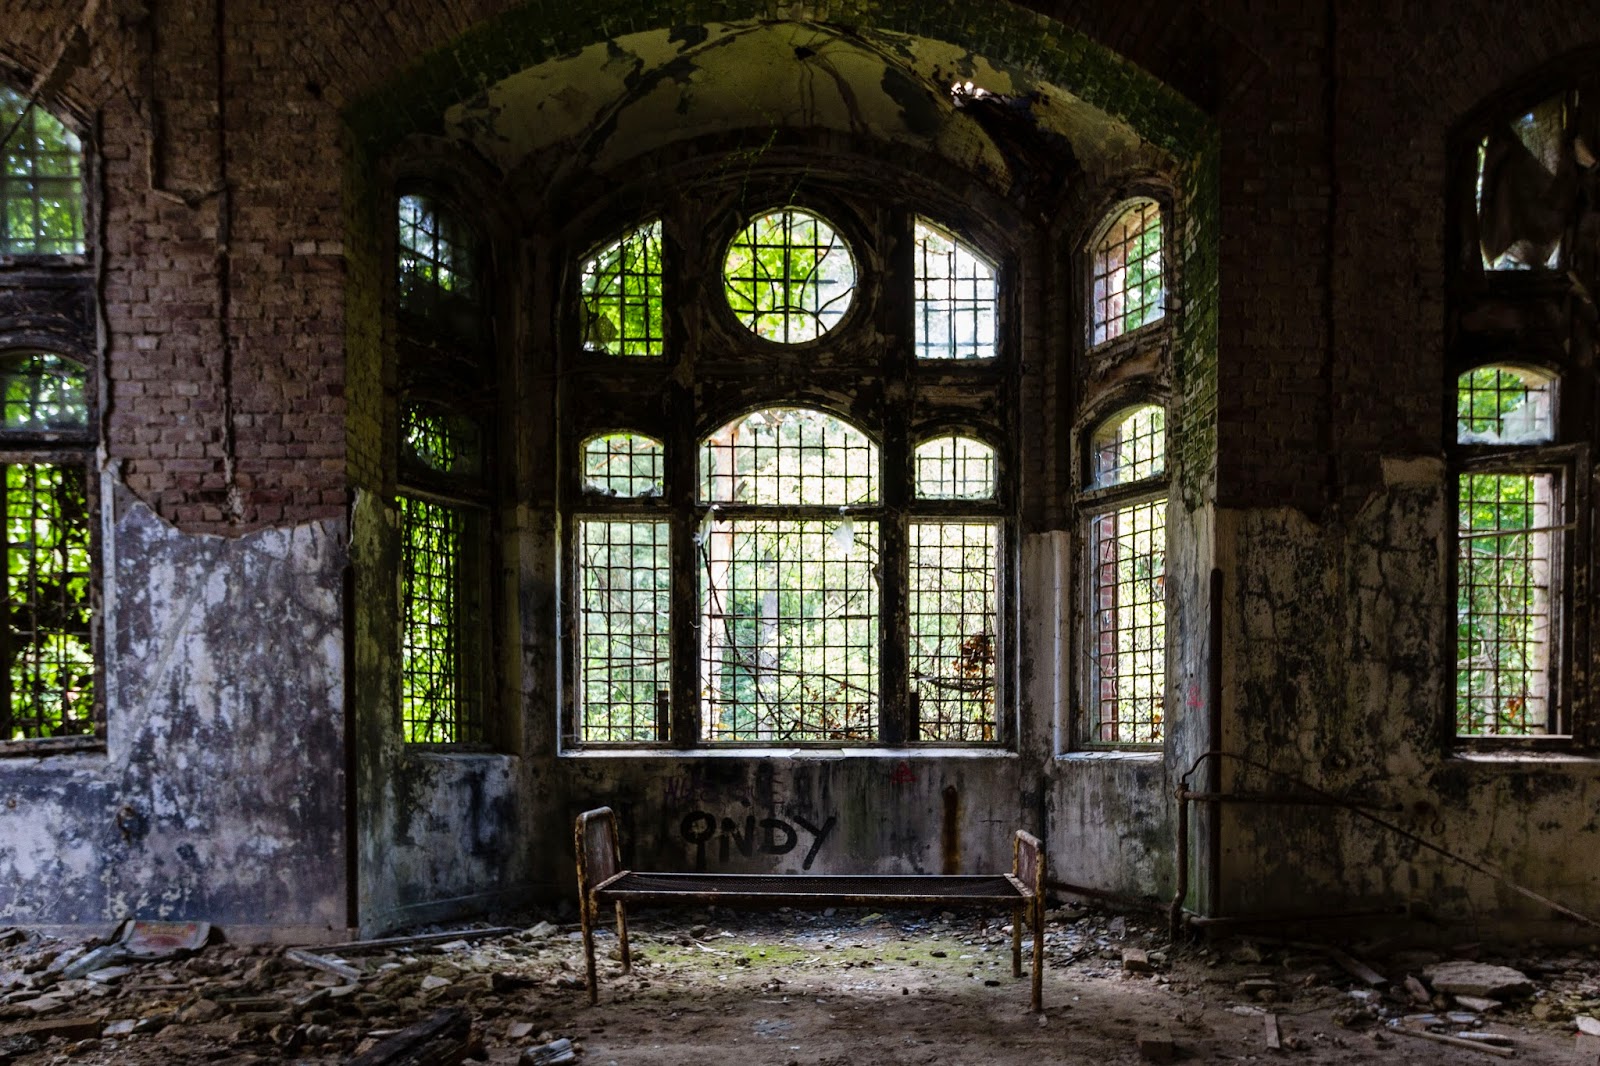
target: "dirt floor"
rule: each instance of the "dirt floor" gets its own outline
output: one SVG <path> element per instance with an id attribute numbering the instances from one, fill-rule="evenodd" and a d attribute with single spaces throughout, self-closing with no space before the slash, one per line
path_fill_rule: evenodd
<path id="1" fill-rule="evenodd" d="M 1600 1039 L 1579 1034 L 1579 1017 L 1600 1017 L 1600 953 L 1594 950 L 1501 956 L 1468 944 L 1441 953 L 1370 944 L 1346 945 L 1347 956 L 1381 971 L 1380 985 L 1356 977 L 1321 945 L 1240 938 L 1170 945 L 1156 918 L 1064 907 L 1050 913 L 1043 1014 L 1029 1013 L 1027 979 L 1011 977 L 1008 927 L 990 915 L 921 912 L 736 915 L 725 911 L 652 913 L 634 916 L 635 971 L 623 976 L 615 959 L 602 962 L 601 1003 L 591 1008 L 582 989 L 582 947 L 573 926 L 543 922 L 491 937 L 471 932 L 410 945 L 318 949 L 360 972 L 354 981 L 308 967 L 275 948 L 214 945 L 186 959 L 130 963 L 70 981 L 61 975 L 86 945 L 0 930 L 0 1063 L 337 1063 L 445 1007 L 465 1008 L 486 1061 L 516 1064 L 527 1049 L 562 1037 L 574 1041 L 578 1062 L 596 1066 L 664 1066 L 668 1064 L 968 1064 L 1038 1066 L 1042 1063 L 1241 1062 L 1453 1064 L 1497 1061 L 1496 1051 L 1527 1063 L 1600 1064 Z M 1527 987 L 1502 992 L 1503 1004 L 1466 1007 L 1428 982 L 1440 962 L 1477 957 L 1519 969 Z M 1418 1030 L 1463 1040 L 1501 1039 L 1487 1050 L 1429 1041 Z"/>

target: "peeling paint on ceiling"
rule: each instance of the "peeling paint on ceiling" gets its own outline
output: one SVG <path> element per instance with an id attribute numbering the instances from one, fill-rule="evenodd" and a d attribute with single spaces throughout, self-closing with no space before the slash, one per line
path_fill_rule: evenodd
<path id="1" fill-rule="evenodd" d="M 629 34 L 520 71 L 446 111 L 447 131 L 510 174 L 522 169 L 553 174 L 585 167 L 607 172 L 666 145 L 709 134 L 752 129 L 814 129 L 870 137 L 934 153 L 1004 190 L 1012 186 L 1019 160 L 1037 160 L 1041 146 L 1098 173 L 1123 169 L 1150 150 L 1130 128 L 1072 95 L 948 43 L 880 31 L 847 30 L 817 23 L 744 21 Z M 1028 117 L 1019 129 L 1041 141 L 1025 147 L 1004 143 L 952 94 L 951 85 L 973 92 L 1008 98 L 1008 105 Z"/>

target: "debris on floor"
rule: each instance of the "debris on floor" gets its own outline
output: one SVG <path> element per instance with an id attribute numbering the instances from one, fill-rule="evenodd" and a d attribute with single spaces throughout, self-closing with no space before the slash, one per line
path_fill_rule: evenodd
<path id="1" fill-rule="evenodd" d="M 1239 938 L 1170 943 L 1158 918 L 1069 905 L 1047 913 L 1045 1013 L 1029 1015 L 1025 987 L 1010 972 L 1010 928 L 989 915 L 934 912 L 738 915 L 719 910 L 633 915 L 634 971 L 623 976 L 611 936 L 602 1007 L 587 1008 L 577 928 L 545 920 L 295 948 L 188 941 L 168 958 L 127 952 L 127 930 L 104 945 L 0 928 L 0 1066 L 289 1061 L 303 1063 L 457 1062 L 478 1054 L 505 1066 L 656 1065 L 690 1061 L 979 1063 L 1020 1066 L 1061 1059 L 1227 1062 L 1287 1054 L 1306 1064 L 1371 1061 L 1442 1064 L 1496 1056 L 1593 1066 L 1600 1029 L 1600 948 L 1500 954 L 1483 945 L 1427 946 Z M 752 1039 L 772 1052 L 751 1058 L 733 1049 Z M 1002 1043 L 982 1039 L 978 1026 L 1005 1028 Z M 925 1042 L 926 1049 L 907 1059 L 896 1049 Z"/>

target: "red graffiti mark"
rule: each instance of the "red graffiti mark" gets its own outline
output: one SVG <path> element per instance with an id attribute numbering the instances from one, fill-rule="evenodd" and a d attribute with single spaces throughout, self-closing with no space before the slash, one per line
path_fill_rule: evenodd
<path id="1" fill-rule="evenodd" d="M 891 782 L 898 785 L 914 783 L 917 777 L 908 763 L 903 761 L 897 764 L 891 775 Z"/>
<path id="2" fill-rule="evenodd" d="M 1203 707 L 1204 701 L 1200 685 L 1197 683 L 1191 683 L 1188 690 L 1186 702 L 1188 707 L 1195 709 Z"/>

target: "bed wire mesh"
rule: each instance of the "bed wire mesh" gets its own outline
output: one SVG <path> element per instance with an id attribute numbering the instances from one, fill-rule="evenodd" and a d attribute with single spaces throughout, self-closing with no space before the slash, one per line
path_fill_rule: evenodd
<path id="1" fill-rule="evenodd" d="M 93 734 L 95 727 L 95 683 L 88 471 L 83 464 L 14 463 L 5 465 L 5 513 L 7 580 L 7 624 L 4 628 L 7 698 L 0 702 L 0 740 Z"/>
<path id="2" fill-rule="evenodd" d="M 916 317 L 915 351 L 918 359 L 986 359 L 995 356 L 997 286 L 994 268 L 959 241 L 938 228 L 919 220 L 915 228 L 916 273 L 915 277 Z"/>
<path id="3" fill-rule="evenodd" d="M 671 681 L 669 631 L 671 574 L 668 524 L 663 522 L 589 519 L 580 522 L 577 547 L 582 584 L 582 604 L 578 622 L 582 740 L 593 742 L 655 741 L 669 739 L 668 696 Z"/>
<path id="4" fill-rule="evenodd" d="M 1458 480 L 1457 628 L 1457 731 L 1464 735 L 1527 735 L 1551 732 L 1549 686 L 1555 534 L 1557 478 L 1553 473 L 1462 474 Z"/>
<path id="5" fill-rule="evenodd" d="M 9 88 L 0 85 L 0 135 L 16 127 L 0 149 L 0 255 L 51 255 L 80 254 L 85 251 L 83 210 L 82 151 L 80 139 L 46 111 Z"/>
<path id="6" fill-rule="evenodd" d="M 1162 740 L 1165 672 L 1164 574 L 1167 506 L 1165 500 L 1150 500 L 1121 507 L 1093 518 L 1091 529 L 1092 586 L 1091 619 L 1095 690 L 1092 695 L 1095 716 L 1092 740 L 1107 743 L 1157 743 Z"/>
<path id="7" fill-rule="evenodd" d="M 1459 376 L 1457 392 L 1457 442 L 1461 444 L 1498 444 L 1513 445 L 1547 443 L 1555 438 L 1554 410 L 1555 377 L 1529 370 L 1500 366 L 1486 366 L 1469 371 Z"/>
<path id="8" fill-rule="evenodd" d="M 463 600 L 469 517 L 466 508 L 403 495 L 398 498 L 402 532 L 401 645 L 401 714 L 404 739 L 412 743 L 463 743 L 481 740 L 481 724 L 477 704 L 478 695 L 464 674 L 463 643 L 467 621 Z"/>
<path id="9" fill-rule="evenodd" d="M 752 518 L 709 522 L 699 539 L 701 664 L 704 739 L 715 742 L 867 741 L 876 737 L 879 682 L 878 634 L 877 522 L 859 520 L 777 520 Z"/>
<path id="10" fill-rule="evenodd" d="M 754 218 L 732 241 L 724 263 L 724 285 L 727 302 L 739 321 L 760 338 L 791 345 L 817 339 L 838 324 L 851 305 L 856 279 L 855 265 L 842 238 L 822 219 L 800 210 L 784 209 Z"/>
<path id="11" fill-rule="evenodd" d="M 916 716 L 911 739 L 930 741 L 990 742 L 995 739 L 996 662 L 998 647 L 996 596 L 998 528 L 994 522 L 913 522 L 910 527 L 910 668 Z"/>
<path id="12" fill-rule="evenodd" d="M 658 497 L 664 494 L 664 451 L 660 442 L 642 435 L 618 433 L 592 438 L 584 444 L 583 488 L 585 492 L 608 497 L 627 498 Z"/>
<path id="13" fill-rule="evenodd" d="M 582 265 L 583 344 L 588 350 L 623 356 L 659 357 L 664 351 L 661 222 L 657 220 L 641 225 L 597 252 Z"/>
<path id="14" fill-rule="evenodd" d="M 1165 412 L 1160 406 L 1148 405 L 1114 417 L 1091 438 L 1093 458 L 1092 485 L 1097 488 L 1131 483 L 1162 475 L 1164 468 L 1165 446 Z"/>
<path id="15" fill-rule="evenodd" d="M 1160 207 L 1154 201 L 1134 204 L 1118 217 L 1095 247 L 1092 259 L 1092 287 L 1093 344 L 1103 343 L 1161 318 L 1164 313 L 1164 289 L 1162 255 L 1162 219 Z"/>
<path id="16" fill-rule="evenodd" d="M 946 436 L 927 441 L 916 448 L 914 454 L 916 496 L 925 499 L 983 500 L 995 497 L 997 469 L 994 449 L 980 441 L 960 436 Z"/>
<path id="17" fill-rule="evenodd" d="M 398 208 L 399 272 L 399 294 L 401 307 L 423 314 L 437 313 L 448 303 L 472 299 L 474 295 L 474 268 L 471 251 L 474 242 L 467 227 L 431 199 L 420 195 L 407 195 L 400 198 Z"/>
<path id="18" fill-rule="evenodd" d="M 89 421 L 85 369 L 69 360 L 45 352 L 24 352 L 0 357 L 0 402 L 3 406 L 3 428 L 10 432 L 64 432 L 87 430 Z"/>

